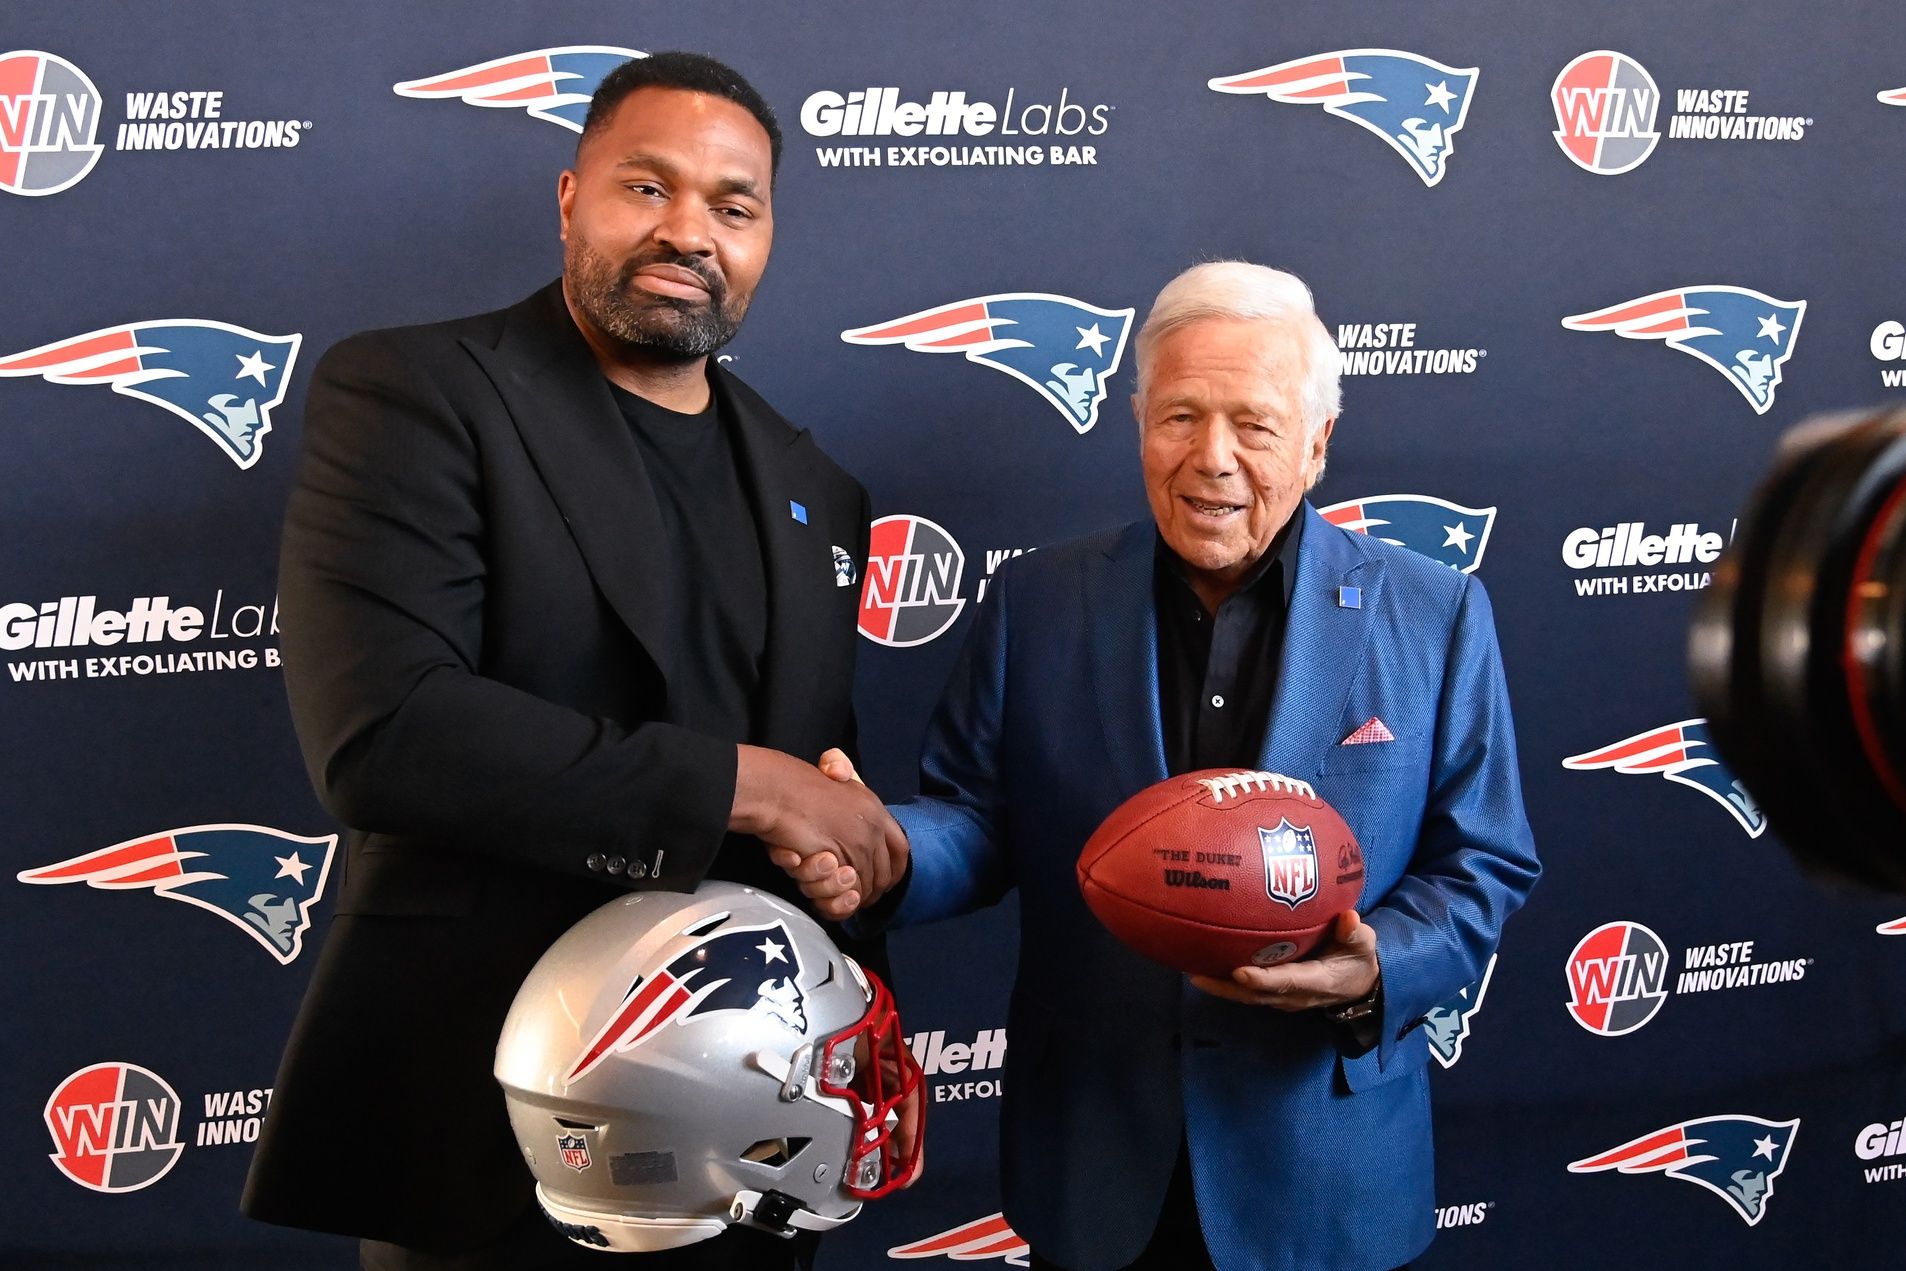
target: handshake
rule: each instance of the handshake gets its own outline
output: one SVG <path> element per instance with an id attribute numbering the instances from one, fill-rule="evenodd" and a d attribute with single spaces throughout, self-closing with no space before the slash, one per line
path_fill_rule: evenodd
<path id="1" fill-rule="evenodd" d="M 839 749 L 828 750 L 815 767 L 779 751 L 743 745 L 738 747 L 737 783 L 729 829 L 759 837 L 767 846 L 771 860 L 794 879 L 822 916 L 840 922 L 876 901 L 903 877 L 909 855 L 906 836 L 878 798 L 859 781 L 851 762 Z"/>

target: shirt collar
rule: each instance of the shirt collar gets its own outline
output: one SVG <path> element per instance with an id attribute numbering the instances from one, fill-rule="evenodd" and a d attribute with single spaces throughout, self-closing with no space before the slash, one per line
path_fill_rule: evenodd
<path id="1" fill-rule="evenodd" d="M 1251 566 L 1232 595 L 1258 592 L 1268 575 L 1277 573 L 1282 605 L 1288 609 L 1294 590 L 1294 582 L 1307 504 L 1302 500 L 1262 556 Z M 1155 529 L 1155 556 L 1160 568 L 1160 574 L 1177 580 L 1187 591 L 1191 591 L 1186 565 Z"/>

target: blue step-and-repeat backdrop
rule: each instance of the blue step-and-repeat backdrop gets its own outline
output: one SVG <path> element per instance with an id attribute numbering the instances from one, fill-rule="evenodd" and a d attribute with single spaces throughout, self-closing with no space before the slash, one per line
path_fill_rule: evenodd
<path id="1" fill-rule="evenodd" d="M 279 673 L 274 553 L 311 364 L 349 332 L 501 307 L 557 273 L 555 179 L 571 155 L 592 52 L 697 48 L 741 67 L 774 103 L 786 131 L 773 264 L 729 364 L 868 484 L 881 519 L 861 613 L 864 773 L 886 795 L 909 794 L 920 733 L 957 647 L 1002 559 L 1145 513 L 1130 412 L 1132 336 L 1157 288 L 1190 262 L 1239 256 L 1303 274 L 1346 353 L 1345 407 L 1318 504 L 1337 523 L 1399 542 L 1485 580 L 1495 602 L 1545 877 L 1487 973 L 1433 1020 L 1439 1158 L 1436 1268 L 1897 1266 L 1906 1241 L 1906 900 L 1830 894 L 1804 879 L 1715 753 L 1685 687 L 1684 622 L 1782 428 L 1815 411 L 1899 398 L 1906 385 L 1906 25 L 1891 2 L 1453 3 L 957 1 L 939 5 L 328 0 L 302 5 L 13 0 L 0 19 L 0 535 L 1 978 L 0 1265 L 348 1268 L 350 1243 L 247 1223 L 235 1207 L 282 1043 L 334 902 L 342 854 L 298 761 Z M 1026 1260 L 998 1211 L 994 1158 L 1014 929 L 997 911 L 896 939 L 899 991 L 934 1102 L 927 1180 L 827 1239 L 826 1267 Z M 1051 346 L 1052 373 L 889 327 L 932 310 L 953 321 L 1032 298 L 1080 336 Z M 361 1148 L 364 1165 L 433 1151 L 432 1126 L 396 1124 Z"/>

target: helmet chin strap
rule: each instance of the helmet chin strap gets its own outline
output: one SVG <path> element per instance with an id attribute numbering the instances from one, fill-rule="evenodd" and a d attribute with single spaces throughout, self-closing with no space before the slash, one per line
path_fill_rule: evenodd
<path id="1" fill-rule="evenodd" d="M 839 1218 L 829 1218 L 816 1213 L 778 1191 L 765 1193 L 744 1190 L 737 1192 L 729 1210 L 730 1219 L 791 1238 L 794 1229 L 824 1232 L 844 1224 L 858 1215 L 862 1206 L 857 1203 Z"/>
<path id="2" fill-rule="evenodd" d="M 838 1219 L 815 1213 L 782 1192 L 737 1191 L 725 1218 L 644 1218 L 608 1214 L 567 1206 L 555 1200 L 538 1184 L 536 1196 L 546 1216 L 558 1232 L 579 1245 L 614 1252 L 653 1252 L 686 1246 L 719 1235 L 733 1223 L 742 1223 L 787 1238 L 797 1230 L 825 1232 L 857 1217 L 862 1205 L 856 1204 Z"/>

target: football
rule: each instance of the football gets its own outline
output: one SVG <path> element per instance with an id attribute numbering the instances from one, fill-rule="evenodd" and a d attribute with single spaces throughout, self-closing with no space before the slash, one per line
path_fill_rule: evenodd
<path id="1" fill-rule="evenodd" d="M 1321 942 L 1338 913 L 1355 907 L 1363 890 L 1364 866 L 1360 847 L 1341 816 L 1304 781 L 1266 772 L 1206 770 L 1171 778 L 1140 791 L 1114 810 L 1086 843 L 1077 862 L 1077 879 L 1087 905 L 1106 928 L 1132 950 L 1185 972 L 1225 978 L 1239 965 L 1270 966 L 1305 956 Z"/>

